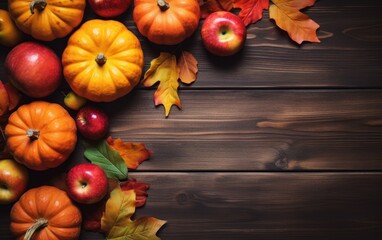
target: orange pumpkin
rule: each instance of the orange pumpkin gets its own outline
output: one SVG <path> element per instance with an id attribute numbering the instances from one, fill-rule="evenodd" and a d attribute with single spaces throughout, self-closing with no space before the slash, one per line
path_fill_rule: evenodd
<path id="1" fill-rule="evenodd" d="M 8 119 L 8 123 L 5 128 L 5 133 L 7 137 L 7 146 L 10 152 L 13 156 L 15 160 L 34 170 L 45 170 L 56 167 L 65 161 L 75 148 L 77 140 L 77 130 L 75 121 L 63 107 L 55 103 L 50 103 L 43 101 L 34 101 L 34 102 L 20 106 L 17 110 L 10 115 Z"/>
<path id="2" fill-rule="evenodd" d="M 49 41 L 67 36 L 72 30 L 80 24 L 84 15 L 84 11 L 86 4 L 86 0 L 8 0 L 8 6 L 9 12 L 19 29 L 20 29 L 25 33 L 31 35 L 38 40 Z"/>
<path id="3" fill-rule="evenodd" d="M 33 188 L 24 193 L 16 203 L 11 207 L 10 216 L 11 221 L 10 226 L 10 230 L 16 237 L 16 239 L 23 240 L 21 239 L 27 240 L 31 239 L 38 240 L 74 240 L 79 238 L 81 227 L 82 218 L 80 210 L 71 202 L 71 200 L 65 192 L 55 187 L 49 186 L 40 186 L 42 187 Z"/>
<path id="4" fill-rule="evenodd" d="M 125 25 L 120 22 L 113 20 L 106 20 L 94 19 L 86 22 L 77 30 L 70 37 L 62 55 L 63 72 L 66 80 L 73 91 L 80 96 L 95 102 L 110 102 L 127 94 L 138 84 L 142 73 L 144 63 L 143 52 L 139 41 L 135 35 L 127 29 Z"/>
<path id="5" fill-rule="evenodd" d="M 200 8 L 197 0 L 135 0 L 134 4 L 133 17 L 138 29 L 141 34 L 149 39 L 152 43 L 167 45 L 174 45 L 181 42 L 194 33 L 198 26 L 200 18 Z"/>

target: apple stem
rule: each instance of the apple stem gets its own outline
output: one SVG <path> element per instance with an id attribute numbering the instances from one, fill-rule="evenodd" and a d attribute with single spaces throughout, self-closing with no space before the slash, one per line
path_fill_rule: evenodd
<path id="1" fill-rule="evenodd" d="M 34 9 L 36 9 L 40 11 L 44 10 L 47 4 L 46 0 L 35 0 L 30 3 L 30 10 L 31 14 L 34 14 Z"/>
<path id="2" fill-rule="evenodd" d="M 34 140 L 39 138 L 40 132 L 40 131 L 35 129 L 29 128 L 31 129 L 27 129 L 26 134 L 30 139 Z"/>
<path id="3" fill-rule="evenodd" d="M 159 7 L 161 11 L 165 11 L 169 9 L 170 6 L 169 3 L 168 3 L 164 0 L 158 0 L 157 3 L 157 4 Z"/>
<path id="4" fill-rule="evenodd" d="M 48 224 L 48 220 L 47 220 L 43 218 L 40 218 L 36 220 L 32 226 L 28 228 L 24 237 L 24 240 L 28 240 L 32 239 L 34 233 L 39 229 L 46 227 Z"/>
<path id="5" fill-rule="evenodd" d="M 103 53 L 98 53 L 96 58 L 95 60 L 98 64 L 100 66 L 104 65 L 106 63 L 107 59 Z"/>

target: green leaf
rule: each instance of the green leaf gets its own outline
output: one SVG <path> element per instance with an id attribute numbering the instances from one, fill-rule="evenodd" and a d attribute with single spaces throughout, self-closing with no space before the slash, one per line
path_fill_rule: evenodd
<path id="1" fill-rule="evenodd" d="M 126 180 L 128 175 L 128 170 L 126 165 L 123 159 L 119 153 L 115 150 L 111 148 L 105 140 L 101 141 L 96 143 L 91 143 L 85 142 L 85 148 L 84 155 L 90 162 L 99 166 L 105 171 L 106 175 L 110 178 L 116 178 L 120 180 Z"/>

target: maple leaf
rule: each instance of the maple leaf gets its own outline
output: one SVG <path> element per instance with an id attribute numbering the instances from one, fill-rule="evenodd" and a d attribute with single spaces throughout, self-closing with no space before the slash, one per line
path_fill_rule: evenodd
<path id="1" fill-rule="evenodd" d="M 193 83 L 196 79 L 196 75 L 198 71 L 197 63 L 198 65 L 198 63 L 194 56 L 189 52 L 185 51 L 182 51 L 178 61 L 179 75 L 179 77 L 183 83 L 189 84 Z"/>
<path id="2" fill-rule="evenodd" d="M 136 169 L 141 163 L 149 158 L 152 152 L 150 150 L 146 149 L 145 145 L 141 143 L 123 142 L 122 139 L 118 138 L 115 141 L 110 135 L 106 140 L 110 147 L 117 151 L 125 162 L 127 167 L 131 169 Z"/>
<path id="3" fill-rule="evenodd" d="M 106 207 L 101 220 L 101 229 L 106 235 L 108 240 L 129 240 L 127 239 L 136 240 L 160 240 L 156 235 L 157 231 L 167 222 L 162 220 L 151 217 L 143 217 L 133 221 L 131 218 L 135 212 L 135 199 L 136 195 L 134 190 L 123 191 L 119 188 L 115 188 L 110 194 L 110 196 L 106 203 Z"/>
<path id="4" fill-rule="evenodd" d="M 165 116 L 168 117 L 172 105 L 176 105 L 180 109 L 181 105 L 177 90 L 179 86 L 179 80 L 185 83 L 189 83 L 196 80 L 192 80 L 194 74 L 196 77 L 197 67 L 197 63 L 193 56 L 189 53 L 182 52 L 179 59 L 180 65 L 176 62 L 178 61 L 176 55 L 165 52 L 161 52 L 159 56 L 151 61 L 149 69 L 145 73 L 142 82 L 145 87 L 150 87 L 159 82 L 158 88 L 154 95 L 154 101 L 156 106 L 162 104 L 165 109 Z M 182 69 L 178 68 L 181 67 Z"/>
<path id="5" fill-rule="evenodd" d="M 300 10 L 310 6 L 313 6 L 316 0 L 271 0 L 273 4 L 269 8 L 269 14 L 270 18 L 275 20 L 277 26 L 286 31 L 291 39 L 299 44 L 300 44 L 304 41 L 316 42 L 320 42 L 316 34 L 316 32 L 319 27 L 319 25 L 308 17 L 308 16 L 300 11 Z"/>
<path id="6" fill-rule="evenodd" d="M 263 15 L 262 16 L 263 10 L 269 9 L 269 0 L 236 0 L 234 4 L 234 8 L 239 8 L 241 9 L 238 15 L 242 20 L 244 22 L 245 26 L 247 26 L 252 23 L 254 23 L 262 19 Z"/>
<path id="7" fill-rule="evenodd" d="M 201 11 L 201 17 L 202 19 L 207 17 L 210 13 L 217 11 L 229 11 L 233 8 L 235 0 L 199 0 L 199 3 Z"/>
<path id="8" fill-rule="evenodd" d="M 120 183 L 120 185 L 121 189 L 125 191 L 133 189 L 135 191 L 136 197 L 136 201 L 135 205 L 136 207 L 140 207 L 143 206 L 146 202 L 148 194 L 147 192 L 150 186 L 148 184 L 141 182 L 137 182 L 136 179 L 132 178 L 127 181 L 123 182 Z"/>

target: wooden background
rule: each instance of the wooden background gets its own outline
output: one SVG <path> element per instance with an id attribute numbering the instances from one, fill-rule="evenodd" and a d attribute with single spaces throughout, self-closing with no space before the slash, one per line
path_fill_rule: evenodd
<path id="1" fill-rule="evenodd" d="M 159 232 L 159 237 L 166 240 L 193 239 L 207 240 L 220 239 L 276 240 L 283 239 L 354 239 L 377 240 L 382 239 L 382 22 L 379 1 L 337 1 L 321 0 L 304 12 L 321 25 L 318 33 L 321 43 L 305 43 L 300 46 L 291 41 L 285 33 L 277 28 L 265 10 L 263 21 L 248 26 L 248 36 L 244 50 L 234 57 L 222 58 L 211 56 L 204 50 L 198 31 L 182 45 L 182 49 L 192 52 L 199 62 L 198 79 L 193 85 L 181 85 L 179 92 L 183 110 L 173 107 L 169 117 L 165 119 L 163 106 L 155 107 L 153 101 L 154 88 L 146 89 L 140 86 L 127 96 L 112 103 L 104 104 L 111 118 L 110 136 L 128 141 L 144 143 L 153 153 L 151 159 L 143 163 L 138 170 L 130 172 L 130 176 L 150 184 L 148 201 L 144 207 L 137 210 L 135 216 L 152 216 L 169 221 Z M 150 43 L 138 33 L 132 19 L 131 10 L 117 19 L 126 24 L 141 40 L 145 55 L 145 70 L 149 68 L 149 63 L 163 49 Z M 0 206 L 0 239 L 12 239 L 8 229 L 10 206 Z M 56 171 L 65 171 L 72 165 L 84 160 L 79 148 L 68 161 Z M 60 55 L 68 39 L 60 39 L 47 43 Z M 0 47 L 0 78 L 4 80 L 3 61 L 9 49 Z M 103 239 L 103 235 L 83 231 L 81 239 Z M 48 99 L 63 103 L 61 91 L 68 91 L 64 82 L 62 89 Z M 85 20 L 96 17 L 88 8 Z M 43 182 L 47 179 L 43 173 L 34 173 Z M 7 8 L 3 0 L 0 7 Z"/>

